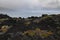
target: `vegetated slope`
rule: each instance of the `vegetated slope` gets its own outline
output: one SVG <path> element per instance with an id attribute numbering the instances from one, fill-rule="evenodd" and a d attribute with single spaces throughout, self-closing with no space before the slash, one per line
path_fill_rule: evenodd
<path id="1" fill-rule="evenodd" d="M 38 17 L 30 16 L 32 17 L 24 18 L 20 18 L 22 17 L 17 18 L 15 17 L 13 18 L 7 15 L 1 14 L 0 15 L 0 40 L 60 40 L 60 14 L 55 15 L 55 14 L 50 15 L 44 14 L 42 16 Z"/>

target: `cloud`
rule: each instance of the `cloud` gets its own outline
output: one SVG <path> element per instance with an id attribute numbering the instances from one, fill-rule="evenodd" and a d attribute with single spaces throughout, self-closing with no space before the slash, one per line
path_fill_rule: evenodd
<path id="1" fill-rule="evenodd" d="M 60 13 L 60 0 L 0 0 L 0 13 L 2 13 L 6 14 L 7 13 L 9 15 L 14 17 L 19 16 L 23 17 L 34 16 L 40 16 L 40 15 L 45 13 L 49 14 L 53 14 L 51 13 L 55 14 Z"/>
<path id="2" fill-rule="evenodd" d="M 37 8 L 60 8 L 60 0 L 0 0 L 0 7 L 5 8 L 13 9 L 20 8 L 32 8 L 30 9 Z M 58 2 L 57 3 L 57 1 L 58 1 Z"/>
<path id="3" fill-rule="evenodd" d="M 54 0 L 50 2 L 46 5 L 48 8 L 57 8 L 55 9 L 60 8 L 60 0 Z"/>
<path id="4" fill-rule="evenodd" d="M 0 7 L 5 8 L 14 8 L 18 7 L 16 8 L 26 6 L 30 6 L 30 4 L 32 4 L 32 1 L 24 0 L 0 0 Z M 31 6 L 32 6 L 33 5 L 31 5 Z"/>

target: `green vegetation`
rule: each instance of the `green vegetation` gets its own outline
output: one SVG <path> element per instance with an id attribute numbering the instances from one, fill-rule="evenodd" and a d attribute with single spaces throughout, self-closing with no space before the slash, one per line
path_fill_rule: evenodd
<path id="1" fill-rule="evenodd" d="M 60 40 L 60 14 L 55 15 L 55 14 L 50 15 L 44 14 L 42 16 L 38 17 L 30 16 L 32 17 L 24 18 L 20 18 L 22 17 L 17 18 L 15 17 L 13 18 L 5 14 L 0 14 L 0 40 Z"/>

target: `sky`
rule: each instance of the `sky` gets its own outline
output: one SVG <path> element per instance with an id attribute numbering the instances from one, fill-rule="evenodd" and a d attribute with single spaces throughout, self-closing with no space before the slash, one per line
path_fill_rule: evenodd
<path id="1" fill-rule="evenodd" d="M 35 16 L 39 16 L 43 14 L 59 14 L 60 12 L 60 0 L 0 0 L 0 13 L 7 14 L 10 16 L 15 17 L 22 17 Z"/>

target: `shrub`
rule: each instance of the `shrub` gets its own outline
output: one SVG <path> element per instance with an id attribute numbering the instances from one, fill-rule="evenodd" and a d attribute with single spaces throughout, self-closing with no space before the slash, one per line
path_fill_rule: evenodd
<path id="1" fill-rule="evenodd" d="M 1 27 L 2 32 L 7 32 L 8 31 L 8 27 L 9 26 L 5 25 Z"/>

